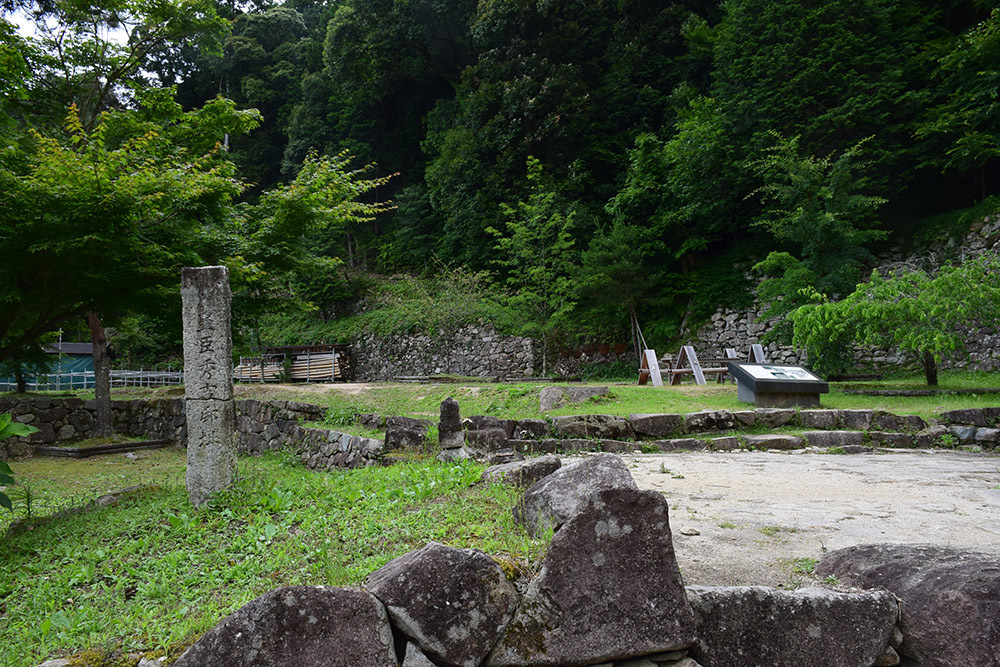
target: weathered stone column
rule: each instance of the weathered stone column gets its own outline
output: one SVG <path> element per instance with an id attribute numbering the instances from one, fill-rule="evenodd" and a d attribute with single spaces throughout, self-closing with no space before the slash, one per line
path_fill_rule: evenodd
<path id="1" fill-rule="evenodd" d="M 439 443 L 442 449 L 436 460 L 447 462 L 466 459 L 470 456 L 464 447 L 465 443 L 460 414 L 459 403 L 450 396 L 440 404 L 440 418 L 438 431 Z"/>
<path id="2" fill-rule="evenodd" d="M 186 482 L 190 503 L 203 505 L 212 493 L 226 488 L 234 481 L 236 473 L 235 442 L 235 408 L 232 383 L 231 298 L 227 268 L 221 265 L 197 268 L 183 267 L 181 278 L 186 423 L 187 427 L 187 465 Z"/>

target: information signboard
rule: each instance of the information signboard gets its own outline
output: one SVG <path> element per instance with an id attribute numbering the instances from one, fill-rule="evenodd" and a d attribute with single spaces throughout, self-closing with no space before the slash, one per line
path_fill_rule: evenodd
<path id="1" fill-rule="evenodd" d="M 738 399 L 742 402 L 752 403 L 762 407 L 770 407 L 819 406 L 819 394 L 829 392 L 829 387 L 826 382 L 806 369 L 798 366 L 771 364 L 755 364 L 736 362 L 729 362 L 728 367 L 737 382 Z"/>

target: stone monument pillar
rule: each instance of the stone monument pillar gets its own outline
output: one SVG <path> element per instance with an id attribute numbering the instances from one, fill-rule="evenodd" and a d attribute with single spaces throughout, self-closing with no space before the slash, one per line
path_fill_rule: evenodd
<path id="1" fill-rule="evenodd" d="M 212 493 L 226 488 L 234 481 L 236 474 L 235 439 L 235 408 L 232 383 L 231 298 L 227 268 L 221 265 L 197 268 L 183 267 L 181 277 L 186 422 L 187 426 L 187 464 L 186 483 L 190 502 L 195 505 L 203 505 Z"/>
<path id="2" fill-rule="evenodd" d="M 447 462 L 466 459 L 470 456 L 465 448 L 464 432 L 462 426 L 459 405 L 457 401 L 450 397 L 440 404 L 440 418 L 438 432 L 440 445 L 442 449 L 436 460 Z"/>

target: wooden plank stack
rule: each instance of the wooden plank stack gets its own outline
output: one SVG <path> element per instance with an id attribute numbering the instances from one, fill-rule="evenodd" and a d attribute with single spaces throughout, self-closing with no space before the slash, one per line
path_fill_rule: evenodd
<path id="1" fill-rule="evenodd" d="M 308 348 L 277 354 L 273 353 L 261 358 L 242 357 L 239 364 L 234 369 L 234 379 L 243 382 L 322 382 L 349 381 L 350 375 L 347 355 L 340 351 L 330 347 L 323 349 Z"/>

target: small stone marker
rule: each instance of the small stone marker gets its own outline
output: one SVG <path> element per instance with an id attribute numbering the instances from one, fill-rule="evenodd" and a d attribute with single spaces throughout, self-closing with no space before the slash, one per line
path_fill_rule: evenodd
<path id="1" fill-rule="evenodd" d="M 227 268 L 221 265 L 197 268 L 182 268 L 181 283 L 184 357 L 185 365 L 185 404 L 188 440 L 186 481 L 190 502 L 195 505 L 205 504 L 212 493 L 226 488 L 233 482 L 236 474 L 235 441 L 235 407 L 233 399 L 231 340 L 231 297 Z"/>
<path id="2" fill-rule="evenodd" d="M 464 449 L 465 441 L 461 420 L 459 404 L 455 399 L 449 397 L 440 404 L 440 419 L 438 429 L 439 440 L 442 450 L 437 458 L 442 461 L 450 461 L 461 460 L 469 458 L 468 452 Z"/>

